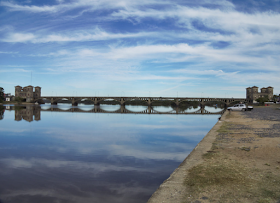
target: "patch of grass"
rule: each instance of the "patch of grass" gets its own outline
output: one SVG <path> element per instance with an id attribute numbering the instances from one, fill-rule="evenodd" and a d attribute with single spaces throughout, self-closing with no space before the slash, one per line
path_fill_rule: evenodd
<path id="1" fill-rule="evenodd" d="M 216 155 L 217 157 L 217 152 L 215 151 L 209 151 L 201 156 L 203 157 L 201 158 L 206 159 L 211 159 L 215 157 Z"/>
<path id="2" fill-rule="evenodd" d="M 228 122 L 224 122 L 221 127 L 216 131 L 219 133 L 230 133 L 231 131 L 229 129 L 229 123 Z"/>
<path id="3" fill-rule="evenodd" d="M 252 149 L 249 147 L 242 147 L 238 149 L 243 150 L 248 152 Z"/>
<path id="4" fill-rule="evenodd" d="M 261 180 L 259 184 L 259 193 L 260 193 L 262 198 L 265 199 L 279 200 L 280 198 L 280 175 L 278 174 L 267 173 Z"/>
<path id="5" fill-rule="evenodd" d="M 194 167 L 189 170 L 184 183 L 189 192 L 189 196 L 185 198 L 184 202 L 194 202 L 202 197 L 203 193 L 206 192 L 209 196 L 209 201 L 225 203 L 230 202 L 273 203 L 280 199 L 280 174 L 269 172 L 263 173 L 263 170 L 247 167 L 247 165 L 243 165 L 222 152 L 212 153 L 214 152 L 209 152 L 203 155 L 204 162 L 201 164 Z"/>
<path id="6" fill-rule="evenodd" d="M 258 200 L 258 202 L 256 203 L 270 203 L 271 201 L 271 199 L 270 198 L 267 198 L 263 199 Z"/>
<path id="7" fill-rule="evenodd" d="M 219 143 L 214 143 L 216 142 L 212 143 L 211 151 L 212 150 L 214 150 L 219 149 L 218 144 Z"/>
<path id="8" fill-rule="evenodd" d="M 187 186 L 189 186 L 195 191 L 206 187 L 215 186 L 220 185 L 218 186 L 231 185 L 237 185 L 243 183 L 245 179 L 244 173 L 242 169 L 242 168 L 235 166 L 237 167 L 232 167 L 232 164 L 226 163 L 219 163 L 214 161 L 207 164 L 202 164 L 194 167 L 189 171 L 189 175 L 185 182 Z"/>
<path id="9" fill-rule="evenodd" d="M 207 153 L 203 155 L 205 161 L 201 164 L 194 167 L 187 172 L 189 172 L 185 181 L 185 185 L 191 193 L 191 197 L 185 199 L 185 202 L 193 202 L 197 199 L 199 199 L 199 195 L 205 191 L 211 194 L 212 197 L 209 197 L 209 201 L 220 202 L 227 202 L 228 199 L 235 200 L 240 199 L 236 195 L 236 190 L 242 190 L 244 194 L 248 193 L 246 187 L 250 184 L 251 180 L 247 178 L 248 176 L 245 168 L 233 160 L 227 159 L 225 155 L 218 153 Z M 217 191 L 222 191 L 225 187 L 227 190 L 217 196 Z"/>
<path id="10" fill-rule="evenodd" d="M 274 197 L 275 198 L 277 196 L 275 192 L 276 191 L 272 191 L 265 188 L 262 188 L 262 196 L 269 198 L 270 197 Z"/>

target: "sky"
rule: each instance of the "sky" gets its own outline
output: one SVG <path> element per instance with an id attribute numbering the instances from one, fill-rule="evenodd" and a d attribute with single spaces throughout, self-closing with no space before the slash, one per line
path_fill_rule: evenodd
<path id="1" fill-rule="evenodd" d="M 245 88 L 253 86 L 264 87 L 273 86 L 275 95 L 280 93 L 280 0 L 203 0 L 197 1 L 187 0 L 73 0 L 0 0 L 0 86 L 4 88 L 5 92 L 14 94 L 14 86 L 18 85 L 23 86 L 31 85 L 36 86 L 42 86 L 42 96 L 143 96 L 198 97 L 234 97 L 245 98 Z"/>

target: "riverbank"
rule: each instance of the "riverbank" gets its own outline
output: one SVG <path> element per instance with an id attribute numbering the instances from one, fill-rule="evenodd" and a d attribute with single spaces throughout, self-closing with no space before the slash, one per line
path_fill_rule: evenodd
<path id="1" fill-rule="evenodd" d="M 0 105 L 34 105 L 35 103 L 21 102 L 22 103 L 14 102 L 3 102 L 5 103 L 0 103 Z"/>
<path id="2" fill-rule="evenodd" d="M 280 153 L 280 114 L 279 105 L 265 107 L 255 107 L 254 111 L 238 112 L 225 112 L 221 118 L 211 130 L 182 163 L 158 189 L 149 200 L 148 203 L 170 202 L 171 203 L 193 202 L 198 203 L 219 202 L 223 203 L 226 202 L 267 203 L 278 202 L 280 199 Z"/>

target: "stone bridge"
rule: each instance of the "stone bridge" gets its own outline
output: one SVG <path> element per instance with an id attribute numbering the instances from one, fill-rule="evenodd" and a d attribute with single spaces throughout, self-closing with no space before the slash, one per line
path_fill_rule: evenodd
<path id="1" fill-rule="evenodd" d="M 124 106 L 128 101 L 142 101 L 146 102 L 148 106 L 151 106 L 153 102 L 158 101 L 169 101 L 174 102 L 178 107 L 181 102 L 190 101 L 194 101 L 198 102 L 202 105 L 206 104 L 205 103 L 213 101 L 218 102 L 222 102 L 228 105 L 234 102 L 240 102 L 247 103 L 250 101 L 249 100 L 242 98 L 203 98 L 179 97 L 181 98 L 175 97 L 79 97 L 57 96 L 56 97 L 50 96 L 42 97 L 44 96 L 35 100 L 36 103 L 36 101 L 40 103 L 45 100 L 48 100 L 54 105 L 58 103 L 63 100 L 67 100 L 71 102 L 73 106 L 77 106 L 81 101 L 88 100 L 93 101 L 94 105 L 98 105 L 103 101 L 117 101 L 120 105 Z"/>

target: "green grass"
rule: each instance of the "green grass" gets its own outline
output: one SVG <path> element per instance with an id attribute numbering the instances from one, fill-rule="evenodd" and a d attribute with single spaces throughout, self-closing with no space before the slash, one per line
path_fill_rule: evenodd
<path id="1" fill-rule="evenodd" d="M 207 164 L 202 164 L 194 167 L 190 170 L 189 171 L 189 175 L 185 182 L 186 185 L 191 187 L 194 191 L 207 187 L 219 185 L 219 186 L 228 185 L 237 185 L 242 183 L 245 179 L 245 173 L 241 167 L 237 166 L 233 167 L 233 163 L 221 163 L 214 161 L 216 162 L 211 162 Z"/>
<path id="2" fill-rule="evenodd" d="M 193 202 L 201 197 L 200 194 L 206 192 L 209 196 L 209 201 L 225 203 L 228 202 L 273 203 L 280 199 L 280 174 L 269 172 L 264 173 L 263 170 L 247 167 L 247 165 L 243 165 L 236 161 L 229 159 L 226 155 L 221 152 L 213 153 L 212 151 L 203 155 L 204 162 L 194 167 L 189 170 L 184 183 L 192 198 L 185 197 L 184 202 Z M 222 192 L 217 195 L 215 191 Z"/>
<path id="3" fill-rule="evenodd" d="M 219 133 L 230 133 L 231 131 L 229 129 L 229 123 L 228 122 L 224 122 L 221 127 L 216 131 Z"/>

